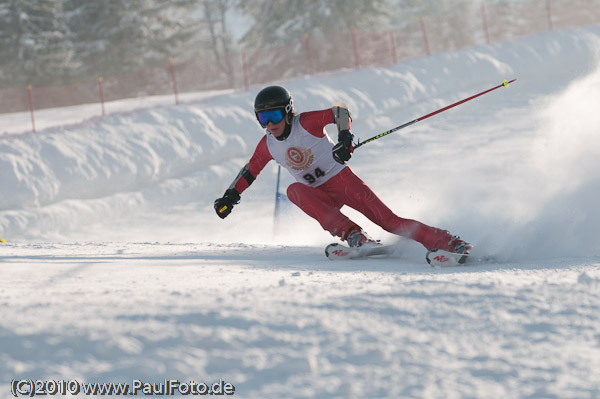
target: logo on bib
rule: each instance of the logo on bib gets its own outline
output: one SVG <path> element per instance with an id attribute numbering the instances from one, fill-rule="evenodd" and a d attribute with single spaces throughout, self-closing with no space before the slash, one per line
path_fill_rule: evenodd
<path id="1" fill-rule="evenodd" d="M 286 162 L 292 169 L 297 170 L 304 170 L 310 167 L 314 159 L 314 155 L 310 149 L 292 147 L 287 150 L 286 157 Z"/>

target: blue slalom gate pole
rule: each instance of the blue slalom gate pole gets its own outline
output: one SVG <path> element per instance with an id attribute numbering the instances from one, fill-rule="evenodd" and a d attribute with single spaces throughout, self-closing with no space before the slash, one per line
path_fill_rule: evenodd
<path id="1" fill-rule="evenodd" d="M 274 231 L 276 234 L 279 226 L 279 216 L 281 207 L 281 203 L 280 203 L 282 195 L 284 194 L 279 193 L 280 189 L 281 166 L 278 166 L 278 169 L 276 183 L 275 199 L 274 220 Z"/>

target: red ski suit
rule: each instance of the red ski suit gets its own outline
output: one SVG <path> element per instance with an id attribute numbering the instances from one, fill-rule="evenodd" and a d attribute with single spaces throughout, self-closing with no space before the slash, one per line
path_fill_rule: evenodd
<path id="1" fill-rule="evenodd" d="M 446 248 L 451 236 L 447 231 L 428 226 L 415 220 L 401 218 L 392 212 L 377 196 L 349 167 L 345 166 L 318 186 L 312 186 L 310 181 L 299 180 L 288 187 L 287 195 L 290 200 L 307 214 L 319 222 L 323 229 L 344 239 L 350 230 L 359 226 L 341 212 L 342 206 L 346 205 L 356 210 L 388 232 L 412 239 L 420 243 L 428 249 L 439 248 Z M 326 138 L 325 126 L 335 122 L 331 108 L 318 111 L 306 112 L 298 115 L 300 128 L 297 124 L 293 126 L 289 137 L 281 143 L 289 142 L 292 135 L 309 134 L 317 138 Z M 245 178 L 240 178 L 232 185 L 240 194 L 247 188 L 262 170 L 274 157 L 267 144 L 269 131 L 259 142 L 247 166 Z M 325 146 L 331 157 L 332 141 L 328 140 L 318 145 Z M 289 163 L 278 161 L 281 165 L 297 175 L 298 171 L 291 170 Z"/>

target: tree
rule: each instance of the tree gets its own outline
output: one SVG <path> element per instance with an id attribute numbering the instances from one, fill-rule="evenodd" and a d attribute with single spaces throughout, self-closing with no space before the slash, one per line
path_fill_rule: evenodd
<path id="1" fill-rule="evenodd" d="M 331 0 L 327 1 L 315 0 L 299 0 L 295 1 L 277 0 L 246 0 L 240 4 L 240 10 L 253 19 L 254 23 L 242 40 L 245 45 L 252 47 L 258 47 L 266 45 L 281 44 L 300 39 L 306 34 L 313 35 L 325 35 L 342 31 L 348 31 L 352 26 L 358 29 L 373 30 L 373 27 L 385 28 L 389 26 L 389 14 L 390 0 Z"/>
<path id="2" fill-rule="evenodd" d="M 191 10 L 194 4 L 191 0 L 112 0 L 108 1 L 64 0 L 69 19 L 69 28 L 77 38 L 75 48 L 77 56 L 83 65 L 79 75 L 86 76 L 100 75 L 109 76 L 131 72 L 165 63 L 170 56 L 179 56 L 189 54 L 188 47 L 194 40 L 200 29 Z"/>
<path id="3" fill-rule="evenodd" d="M 49 78 L 56 82 L 61 82 L 77 68 L 77 64 L 74 59 L 73 43 L 62 6 L 63 2 L 52 0 L 10 0 L 2 4 L 0 11 L 1 24 L 0 33 L 0 41 L 2 45 L 2 80 L 4 85 L 10 82 L 12 86 L 22 84 L 41 84 Z"/>

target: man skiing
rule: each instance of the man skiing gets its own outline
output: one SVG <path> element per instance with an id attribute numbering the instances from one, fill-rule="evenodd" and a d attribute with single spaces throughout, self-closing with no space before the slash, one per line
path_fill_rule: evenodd
<path id="1" fill-rule="evenodd" d="M 242 192 L 250 186 L 267 163 L 273 159 L 290 172 L 297 181 L 287 188 L 287 197 L 307 214 L 319 222 L 323 229 L 338 237 L 352 247 L 377 244 L 359 226 L 340 211 L 343 205 L 353 208 L 387 231 L 417 241 L 429 250 L 438 249 L 462 254 L 470 251 L 471 245 L 448 231 L 428 226 L 418 221 L 402 218 L 393 213 L 353 171 L 344 163 L 351 158 L 353 150 L 350 113 L 344 103 L 338 103 L 327 109 L 296 114 L 291 94 L 284 87 L 270 86 L 260 90 L 255 99 L 254 108 L 257 119 L 266 132 L 258 144 L 251 159 L 243 168 L 222 197 L 215 200 L 214 207 L 218 216 L 224 218 L 230 214 L 234 205 L 239 203 Z M 335 145 L 325 131 L 325 126 L 334 123 L 338 126 L 338 141 Z"/>

